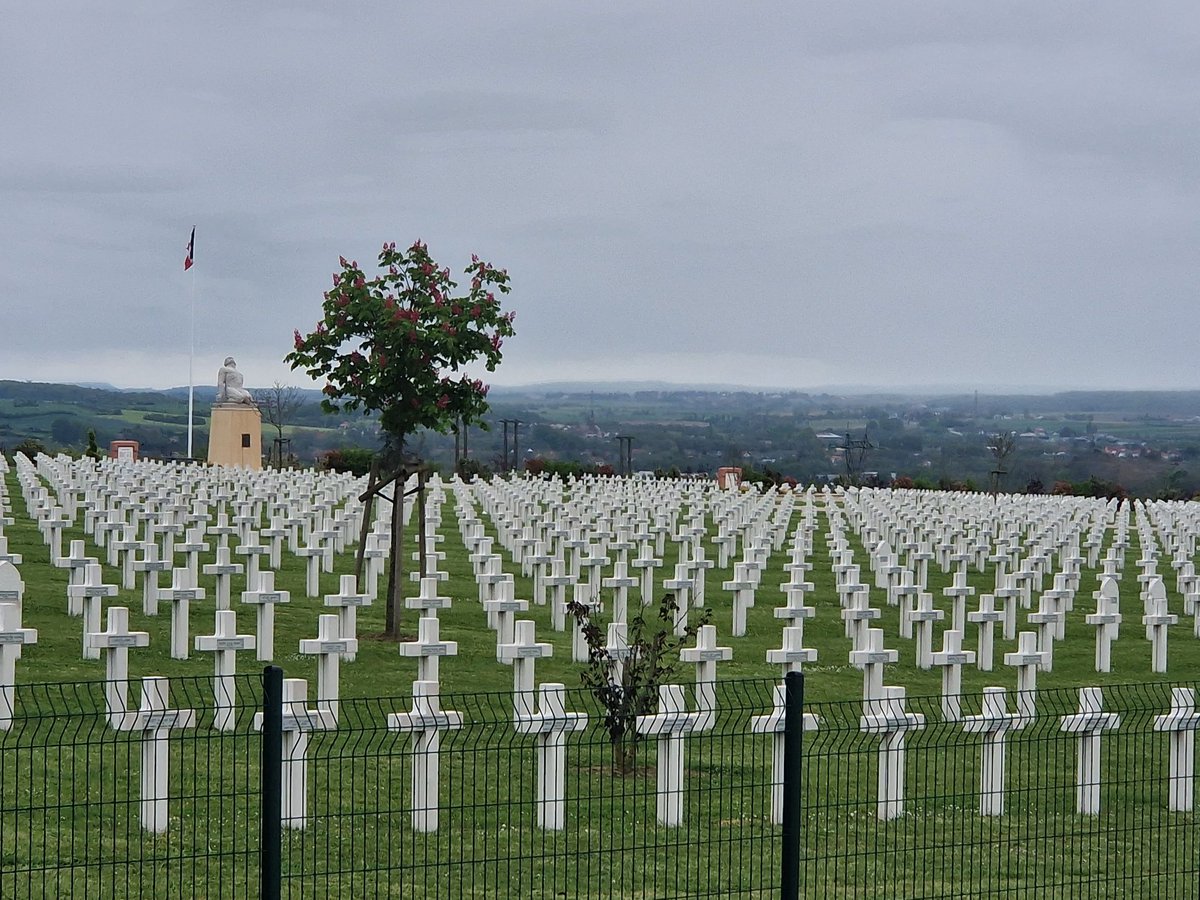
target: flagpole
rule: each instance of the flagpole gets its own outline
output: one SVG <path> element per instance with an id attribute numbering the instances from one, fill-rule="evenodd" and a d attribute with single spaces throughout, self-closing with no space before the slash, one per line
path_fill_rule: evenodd
<path id="1" fill-rule="evenodd" d="M 188 419 L 187 446 L 187 456 L 190 461 L 193 456 L 193 425 L 194 403 L 194 361 L 195 339 L 195 272 L 191 274 L 190 307 L 190 341 L 189 358 Z"/>
<path id="2" fill-rule="evenodd" d="M 187 439 L 187 457 L 189 461 L 193 458 L 194 385 L 195 318 L 195 304 L 196 276 L 192 271 L 190 286 L 190 307 L 189 311 L 190 325 L 190 336 L 188 376 L 188 416 Z M 195 227 L 193 226 L 187 248 L 187 252 L 184 265 L 185 273 L 194 267 L 194 247 Z"/>

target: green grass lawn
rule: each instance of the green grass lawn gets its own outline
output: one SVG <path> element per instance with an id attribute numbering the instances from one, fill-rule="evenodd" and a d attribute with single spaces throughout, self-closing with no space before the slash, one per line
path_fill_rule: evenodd
<path id="1" fill-rule="evenodd" d="M 654 745 L 641 751 L 646 768 L 631 776 L 614 777 L 596 703 L 579 686 L 580 665 L 571 662 L 570 634 L 552 631 L 549 608 L 530 605 L 539 640 L 554 644 L 554 657 L 537 663 L 537 679 L 567 684 L 567 708 L 591 714 L 589 730 L 568 740 L 568 821 L 563 833 L 543 832 L 533 824 L 534 742 L 510 727 L 512 668 L 499 663 L 457 527 L 453 494 L 447 490 L 441 532 L 452 608 L 440 613 L 442 639 L 458 641 L 458 655 L 441 661 L 443 707 L 463 711 L 468 727 L 444 737 L 442 769 L 443 826 L 433 836 L 414 833 L 409 822 L 409 738 L 386 733 L 386 714 L 405 709 L 417 666 L 383 638 L 383 608 L 377 605 L 360 613 L 358 658 L 341 666 L 342 716 L 338 732 L 311 736 L 309 752 L 310 828 L 285 834 L 284 873 L 316 895 L 475 896 L 775 896 L 780 832 L 769 823 L 770 739 L 749 734 L 749 717 L 767 712 L 779 667 L 765 663 L 765 651 L 780 646 L 784 552 L 772 554 L 743 638 L 729 637 L 733 598 L 719 586 L 733 570 L 709 570 L 707 596 L 722 645 L 733 647 L 733 661 L 718 666 L 720 713 L 714 733 L 687 741 L 685 828 L 655 825 Z M 1151 719 L 1169 705 L 1169 685 L 1193 680 L 1200 652 L 1188 617 L 1170 629 L 1170 672 L 1153 675 L 1137 597 L 1137 534 L 1133 529 L 1121 588 L 1125 618 L 1109 675 L 1093 671 L 1094 630 L 1082 620 L 1093 608 L 1094 571 L 1086 570 L 1051 672 L 1039 675 L 1039 720 L 1010 741 L 1007 815 L 991 820 L 977 815 L 980 741 L 940 718 L 940 672 L 917 669 L 912 642 L 898 638 L 898 615 L 873 588 L 871 605 L 882 609 L 886 646 L 901 651 L 884 682 L 908 687 L 910 708 L 925 713 L 928 727 L 908 738 L 906 814 L 895 822 L 877 822 L 874 804 L 878 740 L 857 731 L 863 675 L 849 664 L 821 515 L 812 555 L 815 617 L 805 625 L 806 645 L 819 651 L 818 664 L 806 667 L 806 696 L 822 727 L 807 737 L 804 770 L 804 876 L 809 896 L 926 896 L 1055 885 L 1048 897 L 1093 879 L 1088 896 L 1124 896 L 1131 876 L 1163 873 L 1157 886 L 1177 890 L 1196 880 L 1193 816 L 1165 812 L 1165 738 L 1152 734 Z M 138 743 L 104 728 L 100 687 L 104 663 L 80 660 L 81 620 L 66 616 L 66 572 L 52 567 L 11 473 L 6 480 L 16 522 L 5 529 L 10 551 L 23 554 L 24 624 L 40 632 L 17 665 L 19 726 L 0 740 L 0 893 L 5 897 L 113 888 L 119 895 L 227 896 L 249 892 L 257 873 L 257 739 L 250 731 L 261 667 L 249 653 L 239 655 L 239 730 L 226 736 L 207 729 L 211 656 L 169 659 L 169 603 L 154 618 L 142 615 L 140 587 L 112 601 L 129 608 L 131 627 L 151 633 L 150 648 L 131 651 L 131 676 L 171 676 L 174 705 L 198 708 L 202 728 L 172 740 L 172 824 L 165 837 L 146 836 L 137 825 Z M 1083 818 L 1074 813 L 1074 740 L 1057 732 L 1057 717 L 1074 711 L 1077 686 L 1106 687 L 1106 707 L 1123 711 L 1123 729 L 1106 738 L 1103 815 Z M 303 561 L 286 555 L 275 585 L 291 592 L 291 603 L 276 607 L 276 663 L 315 692 L 315 661 L 296 653 L 298 640 L 315 636 L 322 600 L 305 598 Z M 963 672 L 964 712 L 976 712 L 985 685 L 1015 686 L 1015 672 L 1001 661 L 1014 646 L 997 635 L 995 672 Z M 212 632 L 212 583 L 208 600 L 193 603 L 191 634 Z M 353 559 L 346 554 L 322 580 L 321 593 L 334 593 Z M 232 590 L 241 632 L 253 631 L 253 610 L 235 602 L 244 586 L 237 577 Z M 930 588 L 941 609 L 949 577 L 931 565 Z M 1160 562 L 1174 612 L 1183 613 L 1168 558 Z M 533 585 L 506 559 L 519 598 L 532 599 Z M 978 595 L 992 589 L 991 569 L 969 574 Z M 402 631 L 415 635 L 416 613 L 404 611 Z M 855 544 L 856 559 L 868 579 L 865 550 Z M 673 549 L 657 575 L 673 572 Z M 977 631 L 969 627 L 964 644 L 974 650 Z M 691 667 L 680 666 L 678 681 L 691 682 Z M 871 895 L 880 882 L 896 889 Z"/>

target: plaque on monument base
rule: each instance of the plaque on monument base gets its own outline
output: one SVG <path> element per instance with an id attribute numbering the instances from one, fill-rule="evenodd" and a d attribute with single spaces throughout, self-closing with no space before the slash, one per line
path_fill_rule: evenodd
<path id="1" fill-rule="evenodd" d="M 234 405 L 213 405 L 208 452 L 208 462 L 215 465 L 236 466 L 260 471 L 262 464 L 261 415 L 257 407 L 242 403 Z"/>

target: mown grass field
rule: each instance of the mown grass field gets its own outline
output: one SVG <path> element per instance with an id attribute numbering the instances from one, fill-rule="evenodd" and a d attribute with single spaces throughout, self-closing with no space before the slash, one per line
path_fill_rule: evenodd
<path id="1" fill-rule="evenodd" d="M 409 821 L 410 740 L 385 731 L 386 714 L 405 709 L 417 666 L 381 636 L 384 612 L 377 605 L 360 614 L 358 659 L 342 665 L 339 731 L 312 736 L 309 747 L 310 823 L 305 831 L 285 831 L 285 886 L 297 896 L 776 896 L 780 833 L 769 821 L 770 740 L 748 732 L 750 716 L 767 712 L 779 668 L 765 663 L 765 650 L 779 646 L 784 552 L 772 556 L 743 638 L 729 638 L 733 599 L 720 585 L 733 571 L 709 571 L 707 598 L 723 645 L 734 648 L 733 660 L 718 667 L 720 714 L 714 732 L 687 741 L 685 827 L 655 825 L 654 746 L 642 750 L 644 770 L 616 778 L 595 701 L 579 688 L 579 665 L 570 661 L 570 636 L 552 631 L 548 607 L 530 606 L 540 640 L 554 644 L 554 657 L 537 662 L 537 679 L 567 684 L 567 708 L 591 714 L 589 729 L 569 739 L 567 828 L 555 834 L 534 825 L 535 743 L 511 728 L 511 669 L 495 661 L 495 638 L 485 621 L 448 492 L 441 529 L 452 608 L 441 613 L 442 638 L 459 642 L 458 656 L 442 659 L 443 706 L 465 712 L 467 727 L 444 738 L 442 760 L 443 824 L 433 836 L 415 833 Z M 1193 678 L 1200 648 L 1187 617 L 1170 630 L 1170 672 L 1150 673 L 1150 646 L 1138 621 L 1136 531 L 1121 584 L 1126 619 L 1107 676 L 1093 671 L 1093 631 L 1082 619 L 1093 607 L 1094 572 L 1086 571 L 1051 672 L 1040 675 L 1039 721 L 1010 740 L 1008 811 L 994 820 L 977 815 L 980 739 L 940 720 L 940 672 L 916 668 L 912 643 L 898 638 L 897 612 L 874 590 L 871 604 L 883 609 L 886 645 L 901 650 L 884 681 L 909 688 L 910 708 L 925 713 L 927 727 L 908 738 L 906 814 L 894 822 L 878 822 L 874 805 L 878 739 L 858 733 L 862 675 L 851 666 L 823 533 L 818 531 L 811 561 L 815 618 L 806 623 L 806 643 L 821 654 L 806 677 L 806 696 L 822 727 L 807 737 L 804 767 L 804 880 L 808 896 L 947 896 L 958 892 L 1125 897 L 1135 884 L 1154 884 L 1162 896 L 1190 896 L 1197 879 L 1193 815 L 1166 812 L 1166 738 L 1152 733 L 1152 716 L 1166 711 L 1170 685 Z M 131 675 L 171 675 L 174 705 L 200 709 L 202 727 L 172 741 L 172 825 L 164 837 L 147 836 L 137 827 L 137 743 L 104 727 L 100 686 L 104 664 L 80 659 L 80 620 L 65 616 L 66 572 L 53 568 L 10 474 L 7 483 L 16 522 L 4 530 L 12 552 L 24 554 L 25 625 L 39 629 L 39 642 L 18 661 L 18 726 L 0 741 L 0 820 L 4 825 L 0 891 L 5 897 L 81 891 L 116 896 L 227 896 L 251 893 L 257 874 L 257 740 L 250 728 L 261 664 L 241 654 L 239 730 L 223 737 L 208 728 L 210 656 L 168 657 L 169 603 L 154 617 L 142 616 L 140 588 L 112 601 L 130 608 L 131 626 L 151 633 L 151 647 L 131 653 Z M 1105 685 L 1107 708 L 1123 710 L 1123 729 L 1105 738 L 1105 783 L 1101 816 L 1074 814 L 1074 739 L 1057 731 L 1058 717 L 1074 711 L 1076 686 Z M 276 581 L 293 599 L 276 609 L 276 663 L 314 688 L 315 662 L 295 652 L 299 639 L 315 636 L 321 600 L 305 598 L 303 561 L 286 555 Z M 1015 673 L 1000 662 L 1013 645 L 997 638 L 995 672 L 964 671 L 964 710 L 975 713 L 984 685 L 1015 686 Z M 192 635 L 211 632 L 211 599 L 193 604 Z M 352 560 L 347 554 L 322 581 L 322 593 L 333 593 Z M 932 566 L 930 585 L 940 607 L 948 577 Z M 509 561 L 520 599 L 533 597 L 532 586 Z M 978 594 L 991 589 L 993 572 L 971 572 Z M 253 610 L 235 603 L 242 632 L 253 630 Z M 1173 611 L 1183 611 L 1164 560 Z M 415 635 L 415 614 L 407 611 L 403 631 Z M 690 667 L 682 666 L 677 679 L 691 682 Z"/>

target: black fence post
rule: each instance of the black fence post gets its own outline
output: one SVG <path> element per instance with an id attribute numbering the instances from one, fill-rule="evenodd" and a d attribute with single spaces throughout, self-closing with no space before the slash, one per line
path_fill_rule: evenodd
<path id="1" fill-rule="evenodd" d="M 804 675 L 800 672 L 788 672 L 785 677 L 784 762 L 782 825 L 781 900 L 799 900 L 800 890 L 801 783 L 804 692 Z"/>
<path id="2" fill-rule="evenodd" d="M 263 673 L 263 715 L 261 735 L 260 793 L 261 797 L 260 840 L 260 897 L 264 900 L 278 900 L 281 895 L 281 854 L 283 715 L 283 669 L 277 666 L 267 666 Z"/>

